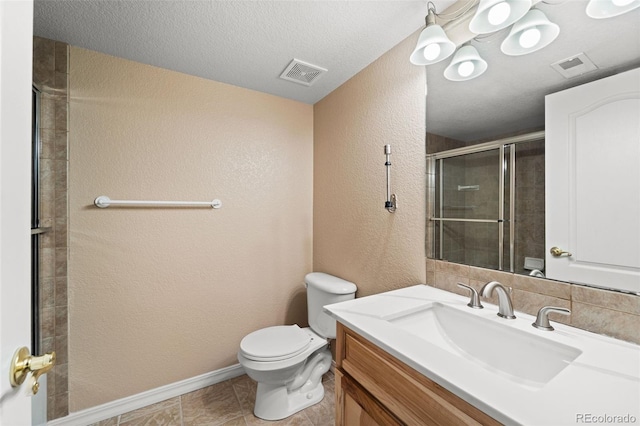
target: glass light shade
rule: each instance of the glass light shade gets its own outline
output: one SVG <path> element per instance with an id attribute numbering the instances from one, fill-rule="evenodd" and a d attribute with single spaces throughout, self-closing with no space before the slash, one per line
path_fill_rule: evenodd
<path id="1" fill-rule="evenodd" d="M 640 7 L 640 0 L 590 0 L 587 5 L 586 12 L 589 17 L 596 19 L 603 19 L 618 16 L 634 9 Z"/>
<path id="2" fill-rule="evenodd" d="M 508 2 L 502 1 L 491 7 L 487 15 L 488 22 L 492 25 L 499 25 L 505 22 L 508 18 L 511 12 L 511 8 Z"/>
<path id="3" fill-rule="evenodd" d="M 521 33 L 518 40 L 521 47 L 528 49 L 536 45 L 540 42 L 542 33 L 538 28 L 534 26 L 534 27 L 528 29 L 522 32 Z"/>
<path id="4" fill-rule="evenodd" d="M 541 10 L 533 9 L 528 12 L 523 18 L 514 24 L 509 34 L 501 44 L 501 50 L 504 54 L 514 56 L 524 55 L 538 50 L 548 45 L 557 38 L 560 31 L 559 26 L 549 21 L 545 14 Z M 536 31 L 539 31 L 540 36 L 538 42 L 534 44 L 527 36 L 537 36 Z"/>
<path id="5" fill-rule="evenodd" d="M 507 27 L 512 24 L 525 15 L 532 5 L 532 0 L 480 0 L 474 16 L 469 23 L 469 30 L 476 34 L 484 34 L 494 32 Z"/>
<path id="6" fill-rule="evenodd" d="M 429 24 L 420 34 L 416 47 L 410 57 L 410 62 L 415 65 L 430 65 L 442 61 L 451 55 L 455 50 L 455 44 L 451 42 L 440 25 L 434 24 Z"/>
<path id="7" fill-rule="evenodd" d="M 466 81 L 477 77 L 486 71 L 487 67 L 487 62 L 481 58 L 476 48 L 470 45 L 465 45 L 458 50 L 451 61 L 451 62 L 444 72 L 445 78 L 452 81 Z"/>

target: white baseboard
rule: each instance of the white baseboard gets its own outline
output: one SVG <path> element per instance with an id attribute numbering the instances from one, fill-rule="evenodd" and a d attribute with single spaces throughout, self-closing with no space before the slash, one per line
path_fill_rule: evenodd
<path id="1" fill-rule="evenodd" d="M 161 401 L 201 389 L 244 374 L 244 369 L 239 363 L 231 366 L 178 382 L 157 388 L 81 411 L 71 413 L 65 417 L 49 421 L 47 426 L 85 426 L 135 410 Z"/>

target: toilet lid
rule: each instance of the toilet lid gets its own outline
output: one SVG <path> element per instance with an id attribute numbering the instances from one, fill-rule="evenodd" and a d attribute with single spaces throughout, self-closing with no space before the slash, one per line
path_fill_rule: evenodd
<path id="1" fill-rule="evenodd" d="M 275 326 L 262 329 L 253 332 L 243 338 L 240 344 L 240 348 L 243 354 L 246 358 L 254 360 L 275 361 L 292 357 L 304 351 L 309 345 L 312 337 L 295 324 L 290 326 Z"/>

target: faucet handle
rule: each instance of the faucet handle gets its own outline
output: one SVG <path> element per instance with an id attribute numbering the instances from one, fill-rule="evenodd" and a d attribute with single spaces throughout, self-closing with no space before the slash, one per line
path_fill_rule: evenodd
<path id="1" fill-rule="evenodd" d="M 550 331 L 554 330 L 554 327 L 550 325 L 548 315 L 553 312 L 565 315 L 569 315 L 572 313 L 569 309 L 558 307 L 546 306 L 541 308 L 538 312 L 536 319 L 532 326 L 541 330 Z"/>
<path id="2" fill-rule="evenodd" d="M 468 304 L 466 305 L 468 306 L 475 309 L 482 309 L 483 307 L 480 301 L 478 292 L 473 287 L 466 285 L 462 283 L 457 283 L 458 287 L 464 288 L 470 291 L 470 300 Z"/>

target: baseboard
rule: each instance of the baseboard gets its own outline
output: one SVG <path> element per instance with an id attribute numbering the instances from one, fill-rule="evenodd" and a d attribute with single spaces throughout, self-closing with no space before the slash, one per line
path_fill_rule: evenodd
<path id="1" fill-rule="evenodd" d="M 137 409 L 203 388 L 244 374 L 244 370 L 239 363 L 231 366 L 178 382 L 157 388 L 81 411 L 71 413 L 65 417 L 49 421 L 47 426 L 85 426 L 123 414 Z"/>

